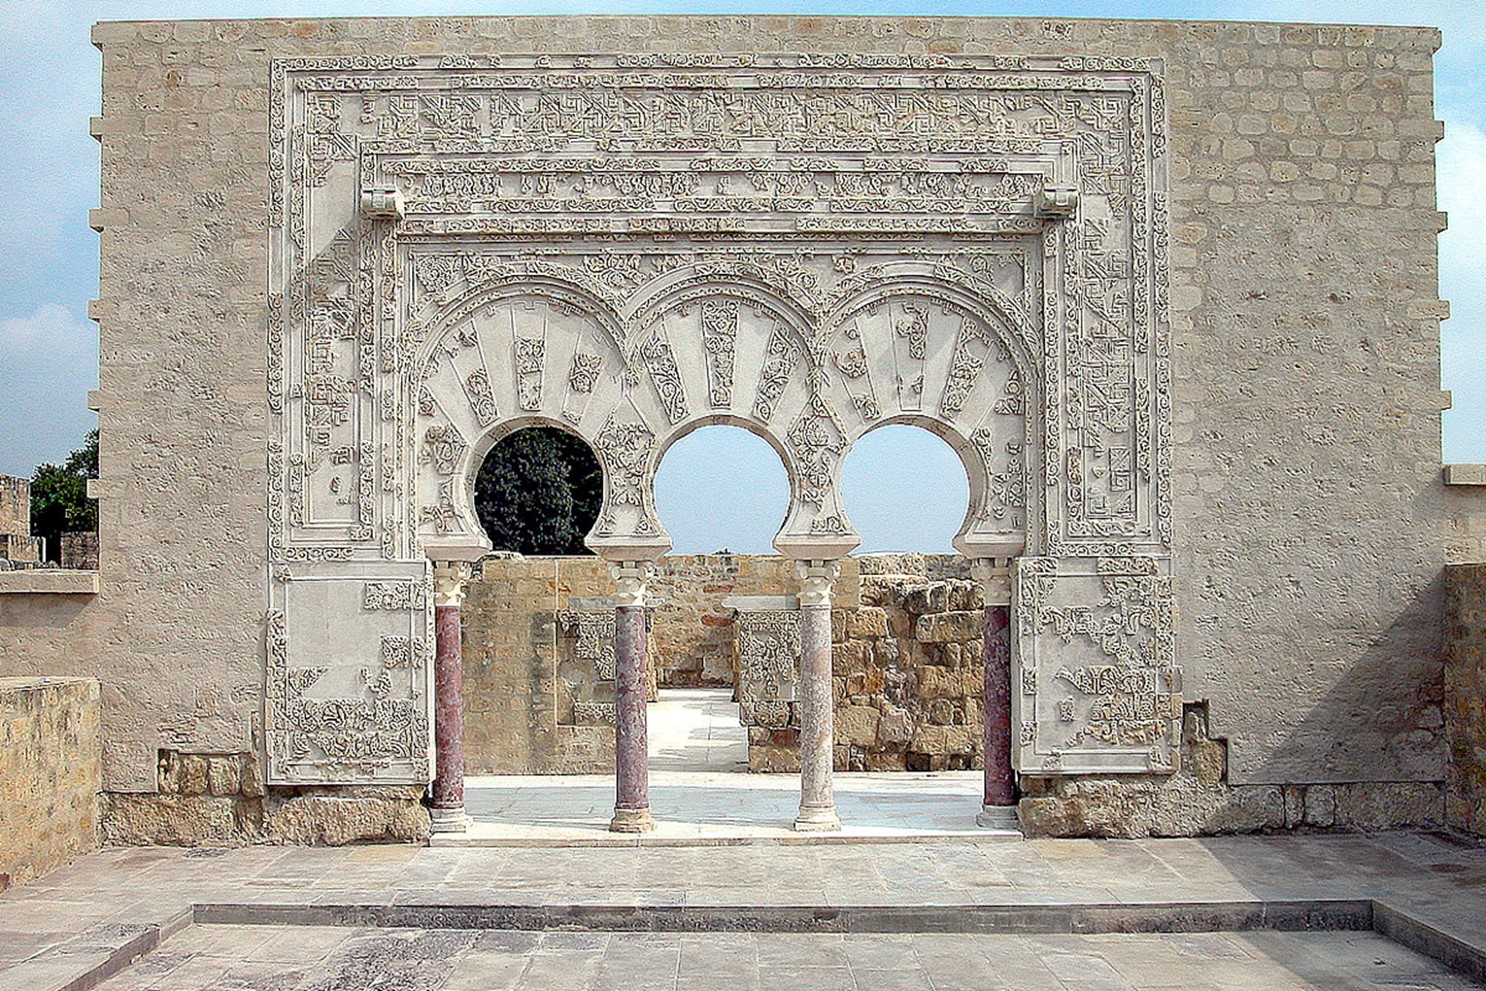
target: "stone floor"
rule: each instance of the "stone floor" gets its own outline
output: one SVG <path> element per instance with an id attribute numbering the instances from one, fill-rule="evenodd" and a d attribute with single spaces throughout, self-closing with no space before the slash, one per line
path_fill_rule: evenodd
<path id="1" fill-rule="evenodd" d="M 1430 959 L 1372 933 L 1308 933 L 1048 935 L 1037 936 L 599 933 L 246 926 L 199 926 L 175 936 L 150 958 L 100 986 L 103 991 L 183 991 L 421 989 L 448 991 L 596 989 L 600 991 L 868 991 L 906 989 L 929 991 L 1092 991 L 1346 989 L 1373 991 L 1451 991 L 1482 988 Z"/>
<path id="2" fill-rule="evenodd" d="M 656 702 L 649 704 L 647 716 L 650 768 L 655 771 L 747 772 L 747 730 L 740 722 L 738 706 L 732 699 L 731 689 L 680 689 L 662 688 Z"/>
<path id="3" fill-rule="evenodd" d="M 800 834 L 791 829 L 800 798 L 797 774 L 747 774 L 746 730 L 739 724 L 737 707 L 727 689 L 661 689 L 659 701 L 649 705 L 650 795 L 658 829 L 641 837 L 608 833 L 614 798 L 613 775 L 517 776 L 472 776 L 466 779 L 466 804 L 476 824 L 465 834 L 440 834 L 434 841 L 440 846 L 559 845 L 657 845 L 705 843 L 826 843 L 925 839 L 970 840 L 1016 833 L 991 833 L 975 825 L 981 797 L 981 772 L 835 774 L 833 786 L 844 831 L 833 834 Z"/>
<path id="4" fill-rule="evenodd" d="M 202 850 L 109 848 L 0 897 L 0 989 L 22 991 L 83 987 L 149 950 L 133 968 L 118 974 L 109 989 L 419 989 L 522 986 L 536 991 L 603 986 L 804 990 L 808 982 L 778 983 L 781 969 L 809 966 L 817 987 L 1178 989 L 1266 991 L 1287 988 L 1455 989 L 1471 985 L 1365 931 L 1311 934 L 1237 931 L 1272 925 L 1318 899 L 1347 900 L 1368 914 L 1353 930 L 1388 924 L 1412 945 L 1463 953 L 1486 974 L 1486 848 L 1444 834 L 1388 833 L 1120 841 L 1064 840 L 787 846 L 448 849 L 406 846 Z M 1098 935 L 1118 929 L 1214 928 L 1231 930 L 1217 935 Z M 754 930 L 750 932 L 681 932 L 706 928 Z"/>

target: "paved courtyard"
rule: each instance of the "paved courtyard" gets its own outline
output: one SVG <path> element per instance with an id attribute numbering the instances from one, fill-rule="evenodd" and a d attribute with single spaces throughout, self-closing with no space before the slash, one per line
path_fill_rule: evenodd
<path id="1" fill-rule="evenodd" d="M 0 897 L 0 989 L 76 988 L 80 975 L 109 978 L 108 991 L 321 989 L 618 988 L 804 988 L 1241 989 L 1333 988 L 1454 989 L 1476 986 L 1373 930 L 1486 966 L 1486 849 L 1439 833 L 1386 833 L 1120 841 L 930 842 L 789 846 L 442 848 L 395 846 L 205 850 L 111 847 Z M 1159 928 L 1227 930 L 1157 934 Z M 1279 932 L 1299 925 L 1333 931 Z"/>
<path id="2" fill-rule="evenodd" d="M 993 936 L 935 934 L 861 935 L 610 933 L 219 926 L 198 927 L 174 937 L 149 958 L 101 986 L 104 991 L 183 991 L 419 989 L 450 991 L 567 991 L 773 991 L 1040 991 L 1180 989 L 1186 991 L 1271 991 L 1312 989 L 1374 991 L 1460 991 L 1484 987 L 1447 970 L 1440 963 L 1371 933 L 1297 933 Z"/>

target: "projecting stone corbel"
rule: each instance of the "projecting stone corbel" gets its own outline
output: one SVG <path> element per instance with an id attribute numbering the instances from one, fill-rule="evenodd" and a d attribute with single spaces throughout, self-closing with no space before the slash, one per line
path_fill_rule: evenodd
<path id="1" fill-rule="evenodd" d="M 1064 220 L 1073 216 L 1078 207 L 1079 191 L 1075 186 L 1048 184 L 1038 191 L 1034 198 L 1034 210 L 1038 219 Z"/>
<path id="2" fill-rule="evenodd" d="M 361 199 L 361 212 L 365 218 L 373 220 L 389 220 L 394 221 L 402 219 L 405 214 L 405 201 L 400 191 L 394 187 L 367 187 L 362 190 Z"/>

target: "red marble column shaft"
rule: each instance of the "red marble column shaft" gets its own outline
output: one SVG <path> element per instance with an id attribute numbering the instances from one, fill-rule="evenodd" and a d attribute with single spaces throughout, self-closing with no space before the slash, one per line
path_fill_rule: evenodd
<path id="1" fill-rule="evenodd" d="M 642 605 L 618 605 L 616 609 L 616 707 L 615 718 L 616 792 L 615 815 L 610 828 L 617 831 L 640 831 L 651 827 L 648 792 L 648 757 L 646 657 L 647 631 L 646 608 Z"/>
<path id="2" fill-rule="evenodd" d="M 988 605 L 985 609 L 985 625 L 983 647 L 984 675 L 984 708 L 983 715 L 984 737 L 984 807 L 1012 807 L 1016 805 L 1015 784 L 1011 758 L 1010 609 L 1009 605 Z"/>
<path id="3" fill-rule="evenodd" d="M 435 611 L 436 658 L 435 663 L 435 721 L 436 775 L 431 788 L 431 804 L 435 809 L 460 810 L 464 807 L 464 765 L 462 745 L 462 652 L 461 613 L 459 605 L 436 605 Z"/>

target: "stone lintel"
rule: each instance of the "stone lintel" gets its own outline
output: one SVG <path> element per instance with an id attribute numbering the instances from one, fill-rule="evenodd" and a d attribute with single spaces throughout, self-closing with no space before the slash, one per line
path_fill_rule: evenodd
<path id="1" fill-rule="evenodd" d="M 1486 464 L 1446 464 L 1444 468 L 1444 480 L 1446 485 L 1459 486 L 1486 486 Z"/>
<path id="2" fill-rule="evenodd" d="M 0 572 L 0 594 L 64 594 L 97 595 L 100 589 L 99 573 L 95 571 L 49 568 L 37 568 L 16 571 Z"/>
<path id="3" fill-rule="evenodd" d="M 798 597 L 790 595 L 740 595 L 727 597 L 721 600 L 721 606 L 743 612 L 786 611 L 796 610 L 799 606 Z"/>

